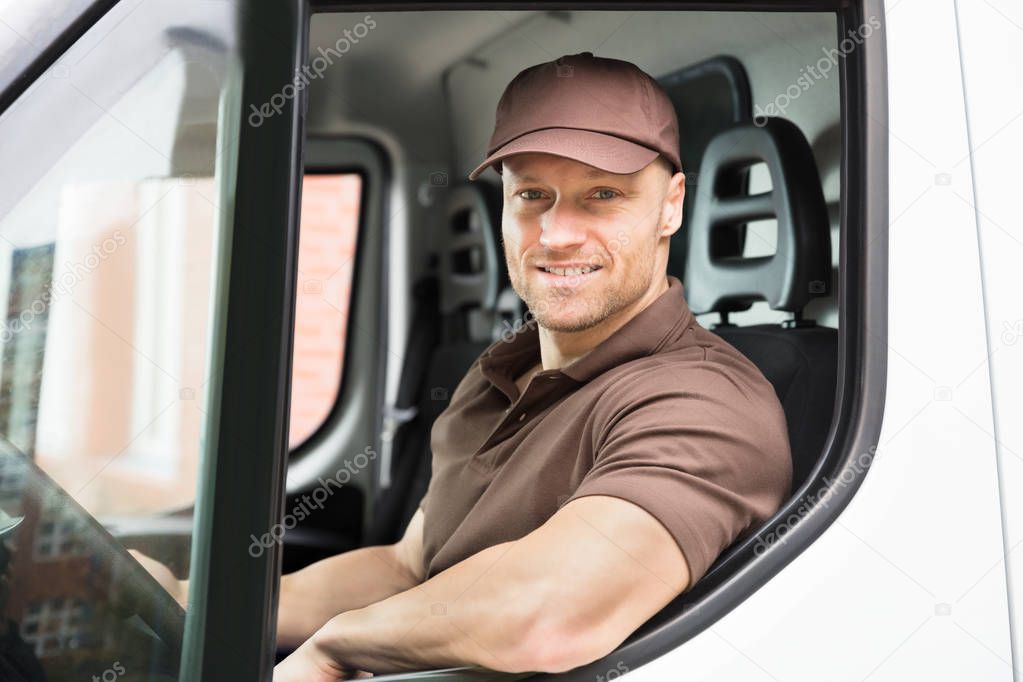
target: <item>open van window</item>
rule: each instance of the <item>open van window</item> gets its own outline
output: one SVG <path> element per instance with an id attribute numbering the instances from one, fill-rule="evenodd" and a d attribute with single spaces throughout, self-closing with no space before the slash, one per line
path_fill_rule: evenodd
<path id="1" fill-rule="evenodd" d="M 470 365 L 487 348 L 530 322 L 504 268 L 501 180 L 490 171 L 470 185 L 463 179 L 485 154 L 499 95 L 514 74 L 539 61 L 599 44 L 599 56 L 628 58 L 645 68 L 667 88 L 689 128 L 680 130 L 687 192 L 686 227 L 673 238 L 668 272 L 681 279 L 698 320 L 748 357 L 769 379 L 784 407 L 793 453 L 793 488 L 776 516 L 721 553 L 702 580 L 633 634 L 613 655 L 557 678 L 586 679 L 625 661 L 630 669 L 694 636 L 756 590 L 823 532 L 853 495 L 869 466 L 884 398 L 877 389 L 885 368 L 876 348 L 859 342 L 865 328 L 884 329 L 884 259 L 865 231 L 883 215 L 884 144 L 874 139 L 868 155 L 865 109 L 883 111 L 881 18 L 860 8 L 792 3 L 793 12 L 747 11 L 593 10 L 577 5 L 550 11 L 438 11 L 426 4 L 407 11 L 346 12 L 340 4 L 316 3 L 310 26 L 308 142 L 316 149 L 320 138 L 375 141 L 395 167 L 388 218 L 370 226 L 386 234 L 388 248 L 377 265 L 386 278 L 361 282 L 357 295 L 382 297 L 377 338 L 350 337 L 349 346 L 386 378 L 376 411 L 381 422 L 372 442 L 382 455 L 346 477 L 346 492 L 364 500 L 348 507 L 359 523 L 345 530 L 354 547 L 397 540 L 431 483 L 431 424 L 446 407 Z M 366 433 L 340 421 L 289 470 L 289 502 L 317 488 L 366 445 Z M 339 409 L 362 407 L 366 396 L 340 398 Z M 303 530 L 324 531 L 325 515 L 315 515 Z M 428 44 L 413 38 L 425 33 L 451 39 Z M 319 153 L 317 163 L 342 162 L 345 157 Z M 414 114 L 404 102 L 408 92 L 417 93 Z M 881 182 L 870 195 L 866 170 Z M 866 404 L 857 397 L 869 385 L 874 391 Z"/>

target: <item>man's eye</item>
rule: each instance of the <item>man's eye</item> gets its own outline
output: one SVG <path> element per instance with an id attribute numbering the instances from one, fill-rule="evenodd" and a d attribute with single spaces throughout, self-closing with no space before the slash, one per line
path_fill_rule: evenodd
<path id="1" fill-rule="evenodd" d="M 616 198 L 620 194 L 616 190 L 608 189 L 601 189 L 596 192 L 594 196 L 599 199 L 608 200 Z"/>
<path id="2" fill-rule="evenodd" d="M 528 189 L 520 192 L 519 195 L 522 198 L 528 200 L 537 200 L 542 198 L 542 193 L 540 190 L 532 189 Z"/>

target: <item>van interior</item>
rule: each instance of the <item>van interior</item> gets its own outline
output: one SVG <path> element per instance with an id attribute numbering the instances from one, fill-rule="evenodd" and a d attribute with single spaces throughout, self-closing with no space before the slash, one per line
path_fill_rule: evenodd
<path id="1" fill-rule="evenodd" d="M 490 169 L 472 183 L 465 178 L 485 155 L 498 99 L 508 81 L 530 65 L 580 51 L 631 61 L 659 80 L 676 103 L 687 191 L 683 228 L 673 238 L 668 272 L 684 282 L 688 300 L 699 320 L 749 356 L 775 386 L 786 412 L 794 458 L 794 493 L 807 481 L 825 449 L 836 393 L 841 133 L 839 79 L 825 74 L 794 98 L 776 99 L 837 43 L 836 16 L 826 13 L 543 11 L 442 11 L 375 14 L 376 25 L 340 63 L 311 85 L 307 118 L 306 177 L 341 172 L 359 174 L 366 186 L 381 185 L 385 225 L 361 225 L 357 244 L 369 230 L 385 229 L 391 244 L 372 267 L 355 266 L 339 409 L 344 409 L 346 383 L 372 364 L 351 360 L 362 342 L 376 351 L 360 357 L 382 361 L 395 392 L 382 397 L 380 469 L 331 496 L 332 512 L 317 515 L 285 536 L 285 572 L 346 548 L 397 541 L 426 490 L 430 476 L 429 428 L 475 357 L 522 321 L 527 310 L 508 282 L 501 242 L 502 193 L 499 175 Z M 367 433 L 344 435 L 345 420 L 336 414 L 294 451 L 289 471 L 289 506 L 336 469 L 339 461 L 363 450 Z M 362 13 L 314 14 L 310 36 L 310 58 L 327 53 L 339 36 L 363 19 Z M 704 595 L 737 568 L 726 551 L 703 580 L 645 628 L 653 628 Z M 372 178 L 346 158 L 329 153 L 342 139 L 372 146 L 387 176 Z M 358 330 L 357 309 L 387 300 L 388 348 L 379 344 L 375 317 Z M 770 120 L 756 118 L 757 111 L 769 111 Z M 365 295 L 379 285 L 379 297 Z"/>

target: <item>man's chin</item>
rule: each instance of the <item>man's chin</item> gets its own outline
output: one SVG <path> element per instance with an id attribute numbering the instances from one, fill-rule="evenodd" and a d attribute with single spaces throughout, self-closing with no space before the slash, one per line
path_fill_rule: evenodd
<path id="1" fill-rule="evenodd" d="M 586 313 L 570 314 L 560 314 L 538 313 L 534 310 L 533 315 L 539 325 L 549 331 L 565 333 L 580 332 L 590 329 L 600 324 L 607 317 L 596 311 Z"/>

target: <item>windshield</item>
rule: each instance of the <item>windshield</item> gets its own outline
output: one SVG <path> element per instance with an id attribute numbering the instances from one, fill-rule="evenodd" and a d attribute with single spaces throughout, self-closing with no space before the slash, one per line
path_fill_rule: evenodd
<path id="1" fill-rule="evenodd" d="M 180 627 L 174 624 L 184 618 L 164 596 L 162 588 L 145 573 L 112 536 L 24 454 L 8 442 L 0 441 L 0 628 L 0 679 L 7 681 L 77 678 L 85 679 L 110 667 L 115 660 L 126 670 L 144 671 L 157 675 L 175 675 L 180 647 Z"/>
<path id="2" fill-rule="evenodd" d="M 126 550 L 133 549 L 164 565 L 178 581 L 190 578 L 195 530 L 192 510 L 210 459 L 210 404 L 220 384 L 213 319 L 223 298 L 216 289 L 225 272 L 223 240 L 231 222 L 229 184 L 232 142 L 223 122 L 242 118 L 233 108 L 235 4 L 205 0 L 146 0 L 143 12 L 133 0 L 119 3 L 93 26 L 0 117 L 0 397 L 0 559 L 6 575 L 0 636 L 0 680 L 176 679 L 186 614 Z M 82 3 L 22 4 L 0 0 L 0 22 L 26 26 L 53 19 L 58 4 L 69 12 Z"/>

